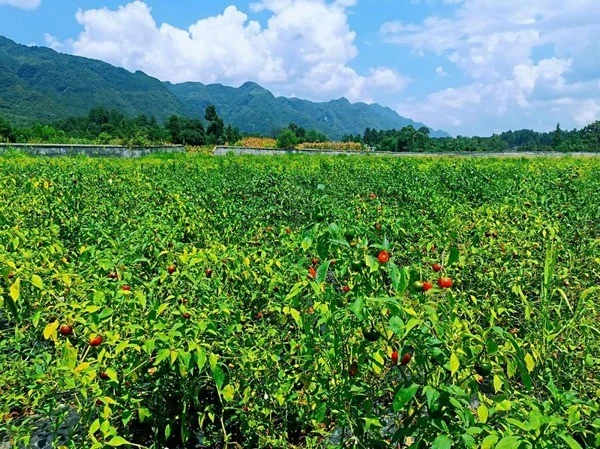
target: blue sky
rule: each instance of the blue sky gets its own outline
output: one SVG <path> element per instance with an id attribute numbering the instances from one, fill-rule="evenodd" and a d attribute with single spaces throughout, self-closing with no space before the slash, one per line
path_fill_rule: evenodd
<path id="1" fill-rule="evenodd" d="M 550 131 L 559 121 L 564 128 L 580 127 L 600 119 L 600 11 L 596 0 L 527 0 L 215 0 L 0 0 L 0 33 L 20 43 L 49 46 L 59 51 L 103 60 L 133 71 L 141 70 L 162 80 L 215 82 L 236 86 L 250 80 L 265 86 L 278 95 L 295 96 L 320 101 L 346 97 L 352 101 L 376 102 L 395 109 L 402 115 L 457 135 L 486 135 L 508 129 L 530 128 Z"/>

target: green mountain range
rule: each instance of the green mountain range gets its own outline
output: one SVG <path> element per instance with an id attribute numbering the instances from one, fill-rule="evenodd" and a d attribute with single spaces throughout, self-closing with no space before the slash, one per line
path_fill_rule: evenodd
<path id="1" fill-rule="evenodd" d="M 102 106 L 116 109 L 128 115 L 145 114 L 161 121 L 173 114 L 191 117 L 203 117 L 204 108 L 212 103 L 225 121 L 239 128 L 242 132 L 269 135 L 293 122 L 305 128 L 319 130 L 332 139 L 339 139 L 345 134 L 362 134 L 367 127 L 374 129 L 399 129 L 410 124 L 417 128 L 425 125 L 400 116 L 391 109 L 375 104 L 351 103 L 344 98 L 328 102 L 318 103 L 294 98 L 276 97 L 269 91 L 254 83 L 248 82 L 237 88 L 215 84 L 207 85 L 191 82 L 179 84 L 164 83 L 139 71 L 133 73 L 100 61 L 60 53 L 45 47 L 31 47 L 18 44 L 0 35 L 0 115 L 19 125 L 29 124 L 37 121 L 48 122 L 70 116 L 86 115 L 91 107 Z M 431 137 L 448 136 L 443 131 L 431 131 Z"/>

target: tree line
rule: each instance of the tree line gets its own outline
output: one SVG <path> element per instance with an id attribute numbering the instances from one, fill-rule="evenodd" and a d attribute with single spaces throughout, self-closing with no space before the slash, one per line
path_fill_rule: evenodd
<path id="1" fill-rule="evenodd" d="M 83 144 L 109 144 L 131 146 L 178 144 L 195 146 L 210 145 L 235 145 L 244 135 L 230 124 L 226 125 L 214 106 L 210 105 L 205 108 L 203 120 L 172 115 L 162 124 L 143 114 L 132 117 L 115 110 L 98 107 L 91 109 L 87 115 L 82 117 L 70 117 L 47 124 L 37 123 L 28 127 L 14 127 L 0 116 L 0 142 Z M 430 138 L 430 129 L 424 126 L 418 129 L 410 125 L 398 130 L 379 130 L 367 128 L 363 134 L 343 136 L 343 142 L 357 142 L 378 151 L 399 152 L 490 152 L 523 151 L 600 152 L 600 120 L 578 130 L 562 130 L 559 124 L 553 132 L 538 132 L 530 130 L 509 131 L 487 137 L 459 137 Z M 307 142 L 325 142 L 329 140 L 324 133 L 314 130 L 308 130 L 291 122 L 287 127 L 277 132 L 277 147 L 292 148 L 299 144 Z"/>
<path id="2" fill-rule="evenodd" d="M 314 130 L 308 130 L 293 123 L 289 123 L 288 127 L 278 132 L 276 136 L 277 140 L 277 148 L 293 148 L 298 144 L 310 142 L 325 142 L 329 140 L 327 136 L 321 132 Z"/>
<path id="3" fill-rule="evenodd" d="M 343 141 L 359 142 L 378 151 L 401 152 L 495 152 L 518 151 L 528 152 L 545 151 L 570 152 L 600 152 L 600 120 L 579 130 L 562 130 L 559 123 L 554 131 L 545 133 L 528 130 L 509 131 L 487 137 L 462 137 L 430 138 L 430 128 L 424 127 L 417 129 L 410 125 L 399 130 L 378 130 L 367 128 L 363 135 L 345 135 Z"/>
<path id="4" fill-rule="evenodd" d="M 114 109 L 110 110 L 102 107 L 97 107 L 90 110 L 87 116 L 79 117 L 70 117 L 48 124 L 37 123 L 29 127 L 14 127 L 0 116 L 0 142 L 50 143 L 85 144 L 140 146 L 172 144 L 179 144 L 195 146 L 210 145 L 233 144 L 240 140 L 242 135 L 238 129 L 224 123 L 223 119 L 218 115 L 215 106 L 209 105 L 205 110 L 204 123 L 201 119 L 172 116 L 167 119 L 164 125 L 159 124 L 156 119 L 143 114 L 133 117 L 127 116 Z"/>

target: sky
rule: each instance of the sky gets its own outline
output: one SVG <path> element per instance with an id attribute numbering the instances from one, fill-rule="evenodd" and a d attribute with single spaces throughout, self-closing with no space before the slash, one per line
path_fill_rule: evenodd
<path id="1" fill-rule="evenodd" d="M 362 0 L 0 0 L 0 34 L 23 44 L 49 46 L 58 51 L 98 59 L 171 82 L 196 81 L 238 86 L 247 81 L 257 82 L 275 94 L 322 101 L 345 97 L 354 102 L 378 103 L 396 110 L 399 114 L 454 135 L 488 135 L 510 129 L 552 130 L 559 122 L 563 129 L 580 128 L 600 118 L 600 0 Z"/>

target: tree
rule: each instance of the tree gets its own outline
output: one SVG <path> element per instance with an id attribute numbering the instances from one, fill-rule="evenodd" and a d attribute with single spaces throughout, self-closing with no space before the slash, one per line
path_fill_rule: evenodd
<path id="1" fill-rule="evenodd" d="M 364 133 L 363 140 L 366 145 L 373 146 L 376 144 L 372 131 L 370 128 L 366 128 L 365 132 Z"/>
<path id="2" fill-rule="evenodd" d="M 237 142 L 241 140 L 242 136 L 238 129 L 231 126 L 229 123 L 225 130 L 225 140 L 229 145 L 233 145 Z"/>
<path id="3" fill-rule="evenodd" d="M 188 145 L 199 146 L 207 144 L 207 137 L 202 122 L 198 119 L 194 119 L 188 120 L 184 119 L 185 121 L 184 125 L 181 130 L 181 143 Z"/>
<path id="4" fill-rule="evenodd" d="M 326 142 L 328 139 L 326 135 L 318 131 L 314 130 L 309 130 L 306 134 L 303 140 L 301 141 L 308 142 Z"/>
<path id="5" fill-rule="evenodd" d="M 387 137 L 382 140 L 380 146 L 379 144 L 378 149 L 379 151 L 383 151 L 390 152 L 397 151 L 398 145 L 398 141 L 396 138 L 392 137 Z"/>
<path id="6" fill-rule="evenodd" d="M 172 143 L 179 144 L 183 143 L 182 141 L 181 134 L 181 130 L 182 124 L 180 118 L 174 115 L 172 115 L 166 120 L 165 127 L 168 131 L 170 135 Z"/>
<path id="7" fill-rule="evenodd" d="M 552 143 L 552 147 L 556 150 L 561 145 L 562 141 L 562 131 L 560 127 L 560 124 L 557 124 L 556 128 L 553 134 Z"/>
<path id="8" fill-rule="evenodd" d="M 294 148 L 298 142 L 296 135 L 293 131 L 288 128 L 283 130 L 279 135 L 277 139 L 277 148 L 290 149 Z"/>
<path id="9" fill-rule="evenodd" d="M 223 144 L 225 140 L 224 129 L 224 123 L 222 119 L 218 116 L 215 106 L 210 105 L 206 107 L 205 114 L 205 118 L 209 123 L 206 131 L 206 135 L 208 143 L 213 144 Z"/>
<path id="10" fill-rule="evenodd" d="M 6 120 L 1 117 L 0 118 L 0 142 L 5 141 L 11 143 L 9 142 L 14 142 L 16 141 L 16 137 L 14 132 L 10 124 Z"/>
<path id="11" fill-rule="evenodd" d="M 583 142 L 586 151 L 596 152 L 600 150 L 600 121 L 596 121 L 582 129 L 581 133 Z"/>
<path id="12" fill-rule="evenodd" d="M 88 121 L 95 124 L 100 125 L 104 124 L 109 122 L 110 115 L 109 111 L 105 108 L 101 107 L 95 107 L 90 110 L 88 114 Z"/>

